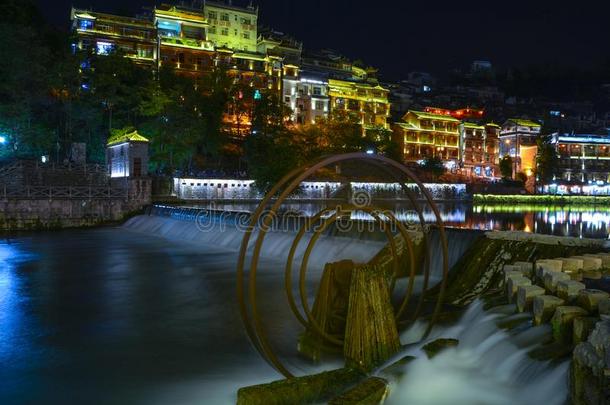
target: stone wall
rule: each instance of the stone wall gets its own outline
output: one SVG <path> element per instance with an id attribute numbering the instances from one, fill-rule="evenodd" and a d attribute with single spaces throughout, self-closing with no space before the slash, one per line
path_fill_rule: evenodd
<path id="1" fill-rule="evenodd" d="M 0 199 L 0 232 L 5 231 L 37 230 L 95 226 L 105 223 L 121 221 L 150 204 L 151 184 L 150 179 L 139 179 L 125 180 L 122 186 L 127 188 L 122 198 L 113 197 L 109 198 L 12 198 Z"/>

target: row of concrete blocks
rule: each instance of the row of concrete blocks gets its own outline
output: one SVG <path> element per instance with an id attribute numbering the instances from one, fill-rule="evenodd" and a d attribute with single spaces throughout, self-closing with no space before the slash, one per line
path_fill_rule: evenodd
<path id="1" fill-rule="evenodd" d="M 577 343 L 583 340 L 598 320 L 598 316 L 610 319 L 610 295 L 604 291 L 589 289 L 581 282 L 582 278 L 599 278 L 610 269 L 610 252 L 563 258 L 538 260 L 534 263 L 526 262 L 518 262 L 504 266 L 504 274 L 509 302 L 516 303 L 518 312 L 533 311 L 534 323 L 537 325 L 551 321 L 554 337 L 559 340 Z"/>

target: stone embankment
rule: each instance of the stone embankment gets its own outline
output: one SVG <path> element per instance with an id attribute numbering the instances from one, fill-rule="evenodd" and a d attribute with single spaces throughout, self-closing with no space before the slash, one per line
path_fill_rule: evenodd
<path id="1" fill-rule="evenodd" d="M 610 274 L 610 253 L 597 253 L 537 260 L 533 262 L 525 261 L 516 261 L 503 267 L 507 299 L 514 304 L 518 312 L 532 311 L 535 324 L 551 323 L 554 343 L 564 348 L 573 349 L 570 380 L 571 402 L 576 405 L 585 404 L 610 404 L 610 293 L 601 290 L 587 288 L 586 284 Z"/>

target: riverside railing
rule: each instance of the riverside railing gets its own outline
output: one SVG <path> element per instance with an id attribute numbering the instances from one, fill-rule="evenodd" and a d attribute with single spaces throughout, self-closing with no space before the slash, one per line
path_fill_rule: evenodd
<path id="1" fill-rule="evenodd" d="M 86 199 L 126 199 L 130 196 L 127 188 L 122 188 L 98 186 L 82 186 L 78 187 L 66 186 L 35 186 L 9 187 L 5 185 L 0 185 L 0 198 L 4 200 L 13 199 L 77 199 L 81 198 Z"/>

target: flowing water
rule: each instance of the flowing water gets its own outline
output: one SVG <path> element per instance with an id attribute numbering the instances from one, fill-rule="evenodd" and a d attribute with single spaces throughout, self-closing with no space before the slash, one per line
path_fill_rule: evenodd
<path id="1" fill-rule="evenodd" d="M 278 375 L 262 361 L 245 336 L 235 298 L 235 268 L 241 233 L 228 229 L 202 233 L 193 223 L 145 215 L 131 220 L 124 227 L 32 234 L 0 240 L 0 404 L 46 403 L 135 404 L 233 404 L 238 387 L 278 379 Z M 479 304 L 473 305 L 456 325 L 435 329 L 434 336 L 460 338 L 460 347 L 444 352 L 432 360 L 421 358 L 407 366 L 407 378 L 393 388 L 390 403 L 436 404 L 453 403 L 473 404 L 536 403 L 542 397 L 547 404 L 560 403 L 566 397 L 566 365 L 552 366 L 527 359 L 524 349 L 543 340 L 548 331 L 543 328 L 526 328 L 510 335 L 496 328 L 494 318 L 506 315 L 485 313 Z M 300 328 L 289 312 L 283 288 L 283 259 L 294 235 L 270 234 L 261 262 L 259 282 L 261 311 L 265 319 L 265 326 L 281 358 L 300 375 L 320 370 L 306 363 L 295 354 L 295 344 Z M 315 251 L 310 278 L 317 279 L 324 261 L 342 255 L 367 261 L 384 242 L 359 238 L 335 238 L 325 234 Z M 450 236 L 453 261 L 468 247 L 468 238 Z M 401 337 L 406 344 L 421 328 L 416 326 Z M 409 350 L 419 354 L 419 344 Z"/>
<path id="2" fill-rule="evenodd" d="M 412 404 L 429 405 L 444 404 L 467 405 L 476 404 L 499 405 L 520 405 L 535 404 L 560 405 L 566 402 L 568 383 L 568 361 L 555 365 L 529 359 L 527 352 L 549 338 L 551 331 L 548 325 L 520 328 L 513 332 L 498 330 L 497 322 L 508 317 L 508 313 L 514 310 L 513 306 L 507 307 L 504 313 L 497 311 L 484 311 L 482 302 L 474 302 L 455 326 L 436 328 L 425 342 L 416 345 L 400 355 L 412 355 L 418 358 L 405 367 L 406 375 L 401 382 L 392 386 L 387 404 Z M 446 349 L 430 360 L 421 349 L 422 345 L 437 338 L 454 338 L 459 340 L 458 347 Z M 401 336 L 401 342 L 406 343 L 424 329 L 417 325 Z"/>

